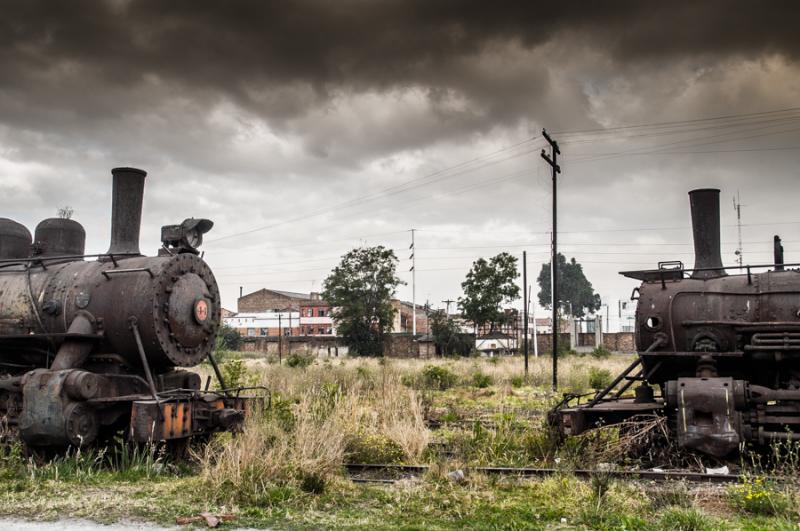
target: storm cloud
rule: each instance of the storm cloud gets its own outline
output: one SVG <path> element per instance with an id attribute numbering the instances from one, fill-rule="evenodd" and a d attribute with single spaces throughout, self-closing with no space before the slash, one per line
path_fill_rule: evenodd
<path id="1" fill-rule="evenodd" d="M 536 135 L 543 126 L 558 132 L 752 113 L 796 107 L 800 97 L 798 10 L 796 2 L 512 2 L 403 0 L 263 2 L 83 0 L 71 2 L 4 2 L 0 26 L 0 207 L 30 225 L 65 202 L 73 205 L 98 248 L 107 236 L 107 169 L 125 163 L 150 169 L 143 236 L 156 234 L 159 225 L 190 214 L 214 217 L 220 236 L 248 233 L 246 237 L 218 240 L 209 259 L 223 271 L 241 264 L 290 264 L 340 254 L 372 233 L 394 233 L 399 242 L 408 238 L 401 230 L 420 225 L 434 227 L 427 244 L 442 257 L 454 241 L 526 243 L 547 229 L 547 173 L 538 166 L 532 187 L 512 174 L 537 165 L 535 146 L 514 159 L 425 188 L 370 201 L 346 202 L 433 173 Z M 684 195 L 701 174 L 705 184 L 742 188 L 764 162 L 686 153 L 682 158 L 590 158 L 598 154 L 636 149 L 636 134 L 620 135 L 605 145 L 581 143 L 581 136 L 565 136 L 564 216 L 567 228 L 620 227 L 649 216 L 651 226 L 685 225 Z M 322 279 L 331 260 L 292 280 L 265 267 L 220 274 L 228 306 L 239 283 L 307 290 Z M 729 138 L 734 149 L 789 147 L 797 143 L 792 114 L 783 122 L 752 123 Z M 774 151 L 765 186 L 748 188 L 750 202 L 764 206 L 775 189 L 797 191 L 797 151 Z M 463 272 L 430 273 L 432 298 L 453 296 Z M 471 254 L 495 252 L 489 248 L 454 253 L 430 264 L 430 270 L 467 267 Z M 598 284 L 608 291 L 620 290 L 611 266 L 597 268 Z M 642 203 L 666 182 L 673 185 L 657 211 Z M 495 179 L 499 184 L 482 188 L 480 182 Z M 700 134 L 680 137 L 686 145 Z M 583 241 L 602 241 L 586 234 Z"/>

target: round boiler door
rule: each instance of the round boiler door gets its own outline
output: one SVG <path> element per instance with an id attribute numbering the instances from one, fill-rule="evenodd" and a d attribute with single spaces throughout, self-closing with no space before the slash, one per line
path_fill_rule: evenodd
<path id="1" fill-rule="evenodd" d="M 211 307 L 207 298 L 207 288 L 205 282 L 197 275 L 193 273 L 185 273 L 175 283 L 169 298 L 169 309 L 168 318 L 170 322 L 169 328 L 176 340 L 184 347 L 197 347 L 209 333 L 206 326 L 211 316 Z"/>

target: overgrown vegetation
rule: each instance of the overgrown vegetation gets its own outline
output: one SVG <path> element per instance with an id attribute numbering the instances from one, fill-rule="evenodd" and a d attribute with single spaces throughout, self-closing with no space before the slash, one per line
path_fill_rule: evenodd
<path id="1" fill-rule="evenodd" d="M 194 460 L 178 465 L 162 447 L 133 447 L 117 441 L 109 449 L 74 452 L 48 461 L 26 457 L 18 444 L 5 444 L 0 454 L 0 513 L 39 518 L 86 517 L 103 522 L 130 517 L 174 525 L 176 518 L 207 512 L 235 515 L 234 525 L 283 529 L 355 528 L 394 529 L 522 529 L 535 528 L 644 529 L 766 529 L 796 527 L 797 486 L 764 479 L 763 470 L 777 461 L 797 475 L 796 443 L 784 442 L 774 445 L 771 452 L 748 455 L 741 466 L 753 472 L 742 484 L 720 489 L 681 483 L 654 485 L 621 481 L 602 471 L 587 481 L 570 476 L 570 469 L 629 465 L 638 443 L 629 432 L 612 427 L 559 444 L 544 424 L 543 413 L 557 397 L 549 389 L 549 359 L 531 359 L 529 378 L 524 379 L 520 358 L 439 360 L 313 359 L 302 369 L 254 359 L 230 358 L 222 366 L 232 380 L 234 367 L 239 381 L 272 389 L 272 407 L 250 412 L 243 434 L 217 434 L 207 445 L 193 447 Z M 432 465 L 427 476 L 386 486 L 351 484 L 342 468 L 345 463 L 400 463 Z M 560 373 L 560 387 L 589 392 L 593 370 L 615 374 L 631 360 L 618 356 L 602 359 L 590 357 L 564 359 Z M 563 471 L 555 476 L 528 480 L 484 476 L 469 469 L 477 465 L 553 467 Z M 640 427 L 656 436 L 664 425 L 644 418 Z M 465 471 L 463 479 L 455 481 L 448 474 L 457 469 Z"/>

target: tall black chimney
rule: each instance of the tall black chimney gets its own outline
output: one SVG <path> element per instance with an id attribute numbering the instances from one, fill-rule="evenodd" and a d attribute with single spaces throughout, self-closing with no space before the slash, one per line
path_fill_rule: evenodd
<path id="1" fill-rule="evenodd" d="M 774 257 L 775 271 L 784 271 L 784 250 L 781 242 L 781 238 L 776 234 L 774 237 Z"/>
<path id="2" fill-rule="evenodd" d="M 114 168 L 112 170 L 113 180 L 112 205 L 111 243 L 107 254 L 130 254 L 139 255 L 139 241 L 144 184 L 146 172 L 135 168 Z"/>
<path id="3" fill-rule="evenodd" d="M 720 233 L 720 222 L 719 189 L 698 189 L 689 192 L 691 209 L 693 235 L 695 254 L 695 269 L 707 269 L 702 271 L 696 271 L 692 274 L 692 278 L 706 279 L 728 275 L 722 267 Z"/>

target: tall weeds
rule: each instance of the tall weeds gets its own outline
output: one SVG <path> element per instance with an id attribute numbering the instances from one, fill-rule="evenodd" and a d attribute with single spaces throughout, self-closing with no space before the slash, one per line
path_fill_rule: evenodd
<path id="1" fill-rule="evenodd" d="M 215 493 L 229 501 L 244 499 L 266 503 L 275 488 L 290 485 L 312 492 L 321 492 L 332 479 L 341 474 L 344 463 L 356 456 L 361 459 L 373 452 L 385 451 L 387 447 L 397 448 L 402 460 L 417 460 L 427 447 L 430 435 L 424 423 L 421 404 L 415 392 L 400 384 L 398 374 L 384 366 L 377 366 L 367 371 L 342 371 L 332 367 L 325 368 L 313 366 L 304 371 L 268 366 L 261 376 L 273 391 L 273 407 L 268 410 L 252 412 L 247 418 L 243 432 L 235 436 L 219 436 L 205 448 L 200 458 L 203 478 Z"/>

